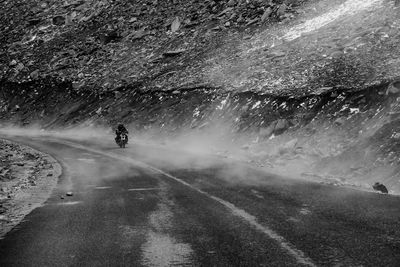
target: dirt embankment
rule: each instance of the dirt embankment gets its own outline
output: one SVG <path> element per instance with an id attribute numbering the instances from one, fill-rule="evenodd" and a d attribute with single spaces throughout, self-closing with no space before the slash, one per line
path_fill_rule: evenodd
<path id="1" fill-rule="evenodd" d="M 0 139 L 0 239 L 16 225 L 31 211 L 42 204 L 48 197 L 51 191 L 55 187 L 58 178 L 61 173 L 61 167 L 52 157 L 25 146 L 13 143 L 9 141 Z"/>

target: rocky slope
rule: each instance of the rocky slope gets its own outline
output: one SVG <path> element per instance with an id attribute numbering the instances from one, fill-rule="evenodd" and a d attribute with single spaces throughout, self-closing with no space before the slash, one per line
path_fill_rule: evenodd
<path id="1" fill-rule="evenodd" d="M 140 135 L 159 140 L 181 140 L 182 134 L 186 138 L 211 139 L 210 148 L 221 154 L 241 156 L 245 150 L 246 159 L 259 165 L 289 175 L 320 180 L 337 185 L 349 185 L 368 188 L 376 181 L 384 182 L 393 193 L 400 193 L 400 183 L 398 177 L 399 140 L 398 105 L 400 86 L 398 82 L 399 28 L 398 1 L 387 0 L 243 1 L 88 1 L 3 1 L 1 34 L 1 121 L 27 125 L 37 124 L 48 128 L 81 124 L 86 125 L 112 125 L 119 121 L 126 123 Z"/>
<path id="2" fill-rule="evenodd" d="M 205 63 L 210 56 L 209 52 L 238 36 L 244 35 L 243 31 L 252 32 L 275 21 L 288 20 L 294 16 L 296 8 L 307 1 L 237 1 L 183 1 L 179 0 L 167 1 L 148 0 L 130 1 L 105 0 L 99 1 L 83 0 L 59 1 L 2 1 L 1 20 L 1 75 L 4 79 L 20 81 L 35 80 L 44 77 L 58 78 L 72 82 L 75 89 L 88 88 L 94 91 L 111 90 L 123 85 L 145 81 L 147 85 L 143 85 L 141 89 L 164 87 L 167 83 L 171 87 L 182 83 L 202 81 Z M 182 76 L 185 72 L 190 78 Z"/>

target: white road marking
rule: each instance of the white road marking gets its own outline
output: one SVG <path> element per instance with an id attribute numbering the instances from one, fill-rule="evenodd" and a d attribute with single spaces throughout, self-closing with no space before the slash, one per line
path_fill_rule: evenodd
<path id="1" fill-rule="evenodd" d="M 305 255 L 302 251 L 298 249 L 292 244 L 283 237 L 273 230 L 267 226 L 258 223 L 256 217 L 237 207 L 233 204 L 218 197 L 212 195 L 202 190 L 197 188 L 186 182 L 155 167 L 128 157 L 123 156 L 112 153 L 107 153 L 100 150 L 95 149 L 77 144 L 67 141 L 56 140 L 56 142 L 80 149 L 89 151 L 130 163 L 142 168 L 146 169 L 146 168 L 163 175 L 181 184 L 186 186 L 195 191 L 209 198 L 214 200 L 224 206 L 231 211 L 233 215 L 239 217 L 273 240 L 277 241 L 281 248 L 285 250 L 289 254 L 296 259 L 298 263 L 303 265 L 310 266 L 316 266 L 310 258 Z"/>
<path id="2" fill-rule="evenodd" d="M 96 187 L 93 189 L 102 190 L 113 188 L 109 186 L 104 186 L 102 187 Z"/>
<path id="3" fill-rule="evenodd" d="M 70 202 L 65 202 L 57 203 L 57 205 L 76 205 L 82 203 L 82 201 L 68 201 Z"/>
<path id="4" fill-rule="evenodd" d="M 145 191 L 156 190 L 160 190 L 160 188 L 131 188 L 133 189 L 128 189 L 128 191 Z"/>

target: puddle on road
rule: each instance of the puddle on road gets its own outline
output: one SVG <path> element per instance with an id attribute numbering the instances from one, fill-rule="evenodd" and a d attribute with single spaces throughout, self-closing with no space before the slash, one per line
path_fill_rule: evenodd
<path id="1" fill-rule="evenodd" d="M 142 247 L 142 263 L 146 266 L 192 266 L 192 250 L 190 245 L 188 244 L 178 242 L 176 239 L 168 234 L 173 226 L 173 217 L 174 215 L 170 208 L 175 204 L 166 196 L 166 186 L 161 184 L 161 187 L 156 189 L 160 190 L 158 194 L 162 200 L 155 211 L 150 214 L 148 220 L 153 230 L 149 230 L 146 235 L 146 241 Z"/>
<path id="2" fill-rule="evenodd" d="M 190 245 L 182 243 L 177 243 L 174 239 L 167 235 L 150 231 L 147 235 L 147 241 L 144 245 L 142 249 L 143 257 L 143 264 L 147 266 L 191 266 L 191 256 L 192 250 Z"/>

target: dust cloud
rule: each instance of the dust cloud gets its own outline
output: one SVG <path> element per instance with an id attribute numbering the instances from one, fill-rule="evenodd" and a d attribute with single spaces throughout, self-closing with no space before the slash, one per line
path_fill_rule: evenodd
<path id="1" fill-rule="evenodd" d="M 231 128 L 223 123 L 219 123 L 204 130 L 182 131 L 172 136 L 167 136 L 159 133 L 155 130 L 151 131 L 137 131 L 129 130 L 135 126 L 127 127 L 130 132 L 130 141 L 128 147 L 124 150 L 119 150 L 114 141 L 114 132 L 112 128 L 99 126 L 95 127 L 79 126 L 71 128 L 47 130 L 42 129 L 38 126 L 34 126 L 23 128 L 2 125 L 0 134 L 11 137 L 44 138 L 49 140 L 60 141 L 66 140 L 76 142 L 81 145 L 106 151 L 122 153 L 149 164 L 171 171 L 185 169 L 215 169 L 223 178 L 232 183 L 247 183 L 255 184 L 263 177 L 250 175 L 253 171 L 248 170 L 251 166 L 256 167 L 253 157 L 259 157 L 259 153 L 255 155 L 250 147 L 260 145 L 254 141 L 249 143 L 249 136 L 232 133 Z M 118 170 L 101 170 L 100 174 L 104 171 L 116 177 L 120 174 Z M 85 167 L 79 168 L 79 165 L 75 170 L 86 172 Z M 88 176 L 95 176 L 99 173 L 92 173 Z M 85 157 L 79 157 L 83 162 Z M 275 153 L 276 149 L 269 152 Z"/>
<path id="2" fill-rule="evenodd" d="M 376 177 L 388 176 L 388 170 L 375 170 L 373 177 L 347 175 L 337 172 L 333 174 L 332 170 L 339 170 L 350 169 L 354 166 L 362 164 L 358 158 L 347 158 L 345 162 L 331 159 L 327 164 L 318 170 L 316 164 L 322 162 L 324 146 L 340 144 L 340 133 L 335 136 L 331 133 L 321 133 L 320 140 L 326 140 L 316 149 L 313 142 L 307 143 L 307 139 L 293 138 L 286 134 L 268 139 L 259 140 L 257 136 L 233 132 L 231 126 L 220 122 L 216 122 L 203 129 L 190 129 L 167 135 L 156 129 L 136 131 L 134 124 L 126 126 L 130 132 L 128 148 L 120 150 L 114 142 L 114 131 L 111 127 L 99 126 L 79 126 L 48 130 L 43 129 L 38 126 L 32 126 L 24 128 L 2 125 L 0 134 L 11 138 L 16 137 L 45 139 L 56 142 L 68 141 L 87 147 L 103 151 L 107 153 L 117 153 L 133 159 L 170 172 L 182 170 L 208 170 L 229 183 L 259 186 L 277 182 L 273 177 L 284 177 L 293 181 L 300 180 L 354 188 L 360 190 L 371 190 L 371 185 L 376 181 Z M 91 177 L 107 174 L 110 179 L 122 175 L 135 175 L 129 166 L 120 167 L 101 170 L 93 170 L 86 176 Z M 76 171 L 87 172 L 87 168 L 77 166 Z M 78 160 L 85 161 L 85 156 L 80 156 Z M 392 187 L 391 193 L 396 193 L 396 188 Z M 369 156 L 374 157 L 372 151 Z M 86 165 L 90 163 L 86 160 Z M 105 164 L 110 166 L 114 164 Z"/>

